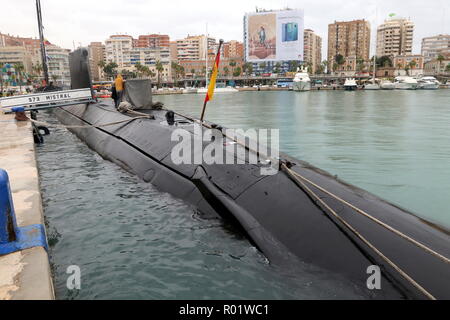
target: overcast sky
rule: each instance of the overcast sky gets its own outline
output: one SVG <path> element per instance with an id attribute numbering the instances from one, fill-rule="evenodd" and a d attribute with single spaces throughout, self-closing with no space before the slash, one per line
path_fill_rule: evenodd
<path id="1" fill-rule="evenodd" d="M 323 53 L 326 54 L 328 24 L 335 20 L 342 21 L 365 18 L 371 22 L 373 40 L 375 28 L 392 12 L 398 16 L 409 17 L 415 22 L 414 53 L 420 53 L 420 42 L 423 37 L 444 33 L 450 33 L 450 0 L 277 0 L 166 0 L 162 1 L 144 0 L 41 0 L 46 38 L 53 43 L 69 49 L 73 49 L 73 42 L 78 47 L 80 43 L 84 46 L 93 41 L 104 41 L 111 34 L 124 33 L 136 37 L 141 34 L 157 33 L 168 34 L 172 41 L 189 35 L 204 34 L 208 23 L 208 32 L 212 37 L 243 41 L 243 15 L 247 12 L 254 12 L 256 7 L 268 9 L 279 9 L 287 7 L 305 9 L 305 28 L 312 29 L 323 38 Z M 38 36 L 35 7 L 35 0 L 1 0 L 0 32 L 29 37 Z M 372 40 L 372 53 L 375 47 Z"/>

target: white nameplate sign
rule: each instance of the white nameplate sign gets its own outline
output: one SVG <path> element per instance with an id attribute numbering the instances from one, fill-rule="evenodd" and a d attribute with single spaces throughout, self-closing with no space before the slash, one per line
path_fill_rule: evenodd
<path id="1" fill-rule="evenodd" d="M 0 99 L 0 106 L 4 107 L 31 106 L 43 104 L 56 103 L 71 101 L 82 100 L 87 100 L 92 99 L 92 94 L 90 88 L 86 88 L 84 89 L 68 90 L 62 91 L 46 92 L 35 94 L 25 95 L 3 98 Z"/>

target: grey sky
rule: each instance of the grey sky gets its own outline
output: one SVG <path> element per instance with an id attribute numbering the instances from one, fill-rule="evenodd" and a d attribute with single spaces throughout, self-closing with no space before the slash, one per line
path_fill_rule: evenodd
<path id="1" fill-rule="evenodd" d="M 374 47 L 374 29 L 391 13 L 395 13 L 399 16 L 409 17 L 415 22 L 414 53 L 420 53 L 420 42 L 423 37 L 443 33 L 450 33 L 450 0 L 285 0 L 227 0 L 223 1 L 211 0 L 167 0 L 163 1 L 147 0 L 41 0 L 46 38 L 53 43 L 69 49 L 73 49 L 73 43 L 85 45 L 92 41 L 104 41 L 110 34 L 125 33 L 136 37 L 141 34 L 156 33 L 169 34 L 172 40 L 185 37 L 188 33 L 192 35 L 205 33 L 206 23 L 208 23 L 208 32 L 212 36 L 226 40 L 242 40 L 243 28 L 243 16 L 245 12 L 254 12 L 256 6 L 267 9 L 300 8 L 305 9 L 305 27 L 312 29 L 323 38 L 323 53 L 326 54 L 328 24 L 336 20 L 341 21 L 365 18 L 371 22 L 372 30 L 372 52 Z M 34 0 L 1 0 L 1 9 L 3 13 L 0 22 L 0 32 L 17 35 L 34 37 L 38 35 Z"/>

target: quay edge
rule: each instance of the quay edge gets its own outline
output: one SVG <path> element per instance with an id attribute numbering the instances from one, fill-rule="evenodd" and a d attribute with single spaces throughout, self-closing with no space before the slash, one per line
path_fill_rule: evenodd
<path id="1" fill-rule="evenodd" d="M 12 115 L 0 114 L 0 167 L 8 172 L 17 223 L 18 227 L 23 227 L 33 225 L 44 225 L 44 216 L 39 181 L 32 127 L 30 122 L 17 122 Z M 43 247 L 33 247 L 27 249 L 0 256 L 0 300 L 51 300 L 55 299 L 48 253 Z"/>

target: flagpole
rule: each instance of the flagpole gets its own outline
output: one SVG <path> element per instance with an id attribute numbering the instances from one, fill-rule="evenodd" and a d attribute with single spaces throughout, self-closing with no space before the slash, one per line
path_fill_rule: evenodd
<path id="1" fill-rule="evenodd" d="M 207 103 L 211 98 L 212 97 L 209 97 L 210 92 L 210 88 L 207 88 L 207 91 L 206 96 L 204 102 L 202 111 L 200 121 L 203 122 L 205 112 Z M 224 41 L 221 39 L 220 38 L 215 63 L 215 65 L 213 69 L 216 68 L 217 68 L 217 72 L 219 67 L 218 63 L 218 59 L 220 59 L 220 55 L 221 47 Z M 216 76 L 214 73 L 214 69 L 211 75 L 211 79 Z M 213 85 L 215 86 L 215 81 L 210 81 L 210 86 Z M 215 88 L 212 88 L 212 92 L 214 89 Z"/>

